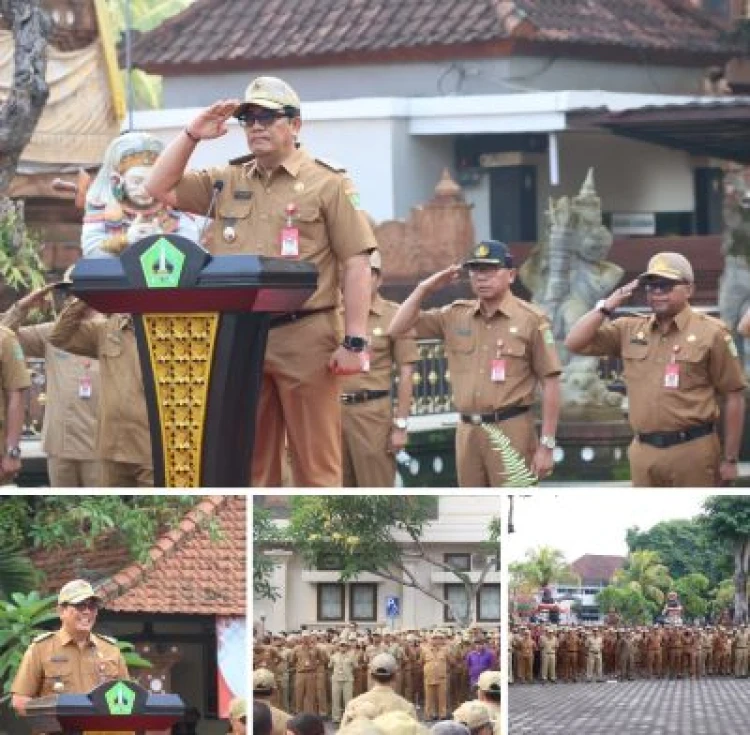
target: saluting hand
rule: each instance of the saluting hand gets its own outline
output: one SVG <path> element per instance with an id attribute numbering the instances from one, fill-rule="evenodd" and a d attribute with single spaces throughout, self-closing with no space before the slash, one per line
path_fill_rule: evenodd
<path id="1" fill-rule="evenodd" d="M 230 99 L 228 100 L 220 100 L 204 110 L 189 124 L 187 128 L 193 137 L 205 140 L 218 138 L 224 135 L 228 132 L 227 120 L 231 117 L 239 105 L 243 103 L 237 99 Z"/>
<path id="2" fill-rule="evenodd" d="M 618 308 L 627 302 L 635 291 L 640 285 L 639 279 L 634 279 L 633 281 L 615 290 L 606 300 L 606 307 L 613 310 Z"/>
<path id="3" fill-rule="evenodd" d="M 461 265 L 452 265 L 447 268 L 436 273 L 423 280 L 420 285 L 428 293 L 436 292 L 459 280 L 462 269 Z"/>
<path id="4" fill-rule="evenodd" d="M 33 291 L 21 299 L 17 303 L 17 307 L 24 311 L 36 306 L 40 306 L 54 288 L 55 284 L 51 283 L 44 286 Z"/>

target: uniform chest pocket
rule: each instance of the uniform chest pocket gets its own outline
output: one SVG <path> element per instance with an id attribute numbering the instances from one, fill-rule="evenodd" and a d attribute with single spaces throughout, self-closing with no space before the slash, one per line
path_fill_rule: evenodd
<path id="1" fill-rule="evenodd" d="M 232 224 L 237 221 L 249 218 L 252 211 L 252 199 L 239 199 L 226 197 L 222 200 L 217 207 L 218 213 L 218 218 L 228 224 Z"/>
<path id="2" fill-rule="evenodd" d="M 101 678 L 109 680 L 117 678 L 118 670 L 118 663 L 114 658 L 96 658 L 94 664 L 97 672 Z"/>
<path id="3" fill-rule="evenodd" d="M 681 350 L 676 354 L 675 359 L 680 369 L 680 385 L 682 388 L 689 389 L 700 387 L 706 384 L 708 379 L 707 375 L 708 359 L 707 361 L 708 346 L 704 345 L 693 345 L 685 350 Z"/>
<path id="4" fill-rule="evenodd" d="M 634 343 L 630 342 L 623 345 L 622 351 L 623 369 L 624 377 L 628 378 L 642 376 L 645 369 L 649 348 L 649 344 Z"/>
<path id="5" fill-rule="evenodd" d="M 507 375 L 518 375 L 528 370 L 527 363 L 527 344 L 520 340 L 513 340 L 513 341 L 503 345 L 500 358 L 505 361 L 505 371 Z M 494 360 L 497 355 L 492 355 Z"/>
<path id="6" fill-rule="evenodd" d="M 72 663 L 67 659 L 51 659 L 43 662 L 42 666 L 44 679 L 48 689 L 51 689 L 56 682 L 61 682 L 63 685 L 68 684 L 72 677 Z"/>

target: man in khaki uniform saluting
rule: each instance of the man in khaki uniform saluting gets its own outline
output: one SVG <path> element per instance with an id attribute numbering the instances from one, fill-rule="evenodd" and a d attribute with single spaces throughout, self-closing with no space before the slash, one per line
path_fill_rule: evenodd
<path id="1" fill-rule="evenodd" d="M 337 375 L 357 374 L 362 370 L 370 289 L 368 253 L 377 246 L 373 234 L 358 206 L 358 193 L 341 168 L 311 156 L 296 146 L 301 124 L 299 96 L 282 79 L 261 76 L 250 83 L 244 100 L 221 100 L 200 113 L 167 148 L 154 165 L 146 185 L 150 193 L 165 204 L 198 214 L 205 214 L 215 199 L 214 220 L 206 238 L 213 254 L 249 253 L 307 261 L 318 267 L 318 287 L 299 313 L 278 317 L 268 339 L 258 416 L 253 462 L 253 485 L 281 486 L 281 462 L 287 438 L 295 484 L 302 486 L 340 486 L 342 482 L 340 405 Z M 245 129 L 251 155 L 230 162 L 229 166 L 185 173 L 187 163 L 199 141 L 217 138 L 227 133 L 227 121 L 234 115 Z M 344 309 L 342 326 L 339 310 L 342 292 Z M 339 265 L 343 274 L 339 285 Z"/>
<path id="2" fill-rule="evenodd" d="M 54 348 L 48 340 L 54 328 L 54 322 L 22 326 L 30 309 L 39 306 L 55 284 L 38 289 L 16 302 L 2 317 L 2 325 L 14 330 L 27 358 L 43 358 L 45 362 L 46 386 L 46 399 L 42 435 L 42 447 L 46 455 L 49 479 L 51 487 L 98 487 L 102 485 L 102 465 L 96 451 L 98 424 L 100 384 L 98 360 L 78 355 Z"/>
<path id="3" fill-rule="evenodd" d="M 548 319 L 538 308 L 514 296 L 509 290 L 516 274 L 508 247 L 500 242 L 491 240 L 478 243 L 464 263 L 476 299 L 456 301 L 444 307 L 420 312 L 421 301 L 459 279 L 462 266 L 452 266 L 422 281 L 398 310 L 391 324 L 390 333 L 395 336 L 406 334 L 414 326 L 418 338 L 443 338 L 450 371 L 454 402 L 461 416 L 456 435 L 456 460 L 459 486 L 501 486 L 507 482 L 508 474 L 499 451 L 493 447 L 483 425 L 492 425 L 504 433 L 515 451 L 524 459 L 532 472 L 539 477 L 546 477 L 552 470 L 560 398 L 559 377 L 561 369 Z M 538 383 L 543 387 L 541 441 L 537 441 L 531 409 Z"/>
<path id="4" fill-rule="evenodd" d="M 2 455 L 0 462 L 0 484 L 13 482 L 21 469 L 21 457 L 20 440 L 25 413 L 24 394 L 30 385 L 30 379 L 23 351 L 14 333 L 6 327 L 0 327 L 0 444 Z"/>
<path id="5" fill-rule="evenodd" d="M 61 628 L 56 632 L 45 633 L 36 638 L 25 653 L 11 688 L 13 708 L 21 715 L 25 715 L 26 705 L 30 699 L 51 694 L 77 694 L 86 693 L 105 681 L 129 678 L 127 667 L 120 651 L 113 639 L 94 633 L 93 629 L 102 600 L 85 580 L 78 579 L 67 583 L 59 592 L 57 610 L 62 623 Z"/>
<path id="6" fill-rule="evenodd" d="M 393 487 L 395 476 L 395 454 L 406 445 L 408 423 L 412 394 L 412 377 L 415 364 L 420 357 L 414 337 L 393 338 L 388 335 L 388 329 L 399 304 L 381 298 L 379 291 L 382 280 L 382 260 L 379 251 L 374 251 L 370 256 L 372 286 L 371 303 L 367 328 L 368 343 L 365 372 L 344 379 L 341 384 L 343 460 L 344 487 Z M 394 410 L 391 398 L 392 371 L 394 362 L 398 367 L 397 402 Z"/>
<path id="7" fill-rule="evenodd" d="M 628 452 L 633 486 L 716 486 L 736 479 L 738 457 L 744 419 L 746 381 L 731 334 L 721 321 L 693 310 L 688 302 L 694 291 L 693 269 L 688 260 L 679 253 L 663 252 L 652 257 L 645 273 L 600 302 L 574 325 L 564 344 L 572 351 L 586 355 L 605 355 L 622 358 L 629 403 L 629 419 L 635 435 Z M 614 311 L 625 303 L 640 285 L 644 285 L 652 314 L 622 317 L 609 321 Z M 722 454 L 718 433 L 719 397 L 724 397 L 724 449 Z"/>

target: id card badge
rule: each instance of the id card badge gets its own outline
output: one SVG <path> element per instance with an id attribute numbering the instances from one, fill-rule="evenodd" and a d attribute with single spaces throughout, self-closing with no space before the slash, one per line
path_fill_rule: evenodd
<path id="1" fill-rule="evenodd" d="M 281 236 L 281 257 L 286 258 L 299 258 L 299 232 L 298 228 L 291 226 L 287 226 L 282 229 Z"/>
<path id="2" fill-rule="evenodd" d="M 666 365 L 664 379 L 664 387 L 668 389 L 674 389 L 679 388 L 680 370 L 680 365 L 676 362 L 671 362 Z"/>
<path id="3" fill-rule="evenodd" d="M 504 358 L 497 358 L 492 360 L 491 367 L 491 382 L 501 383 L 506 381 L 506 362 Z"/>
<path id="4" fill-rule="evenodd" d="M 87 374 L 79 377 L 78 394 L 79 398 L 84 399 L 90 399 L 92 396 L 92 384 L 91 377 Z"/>

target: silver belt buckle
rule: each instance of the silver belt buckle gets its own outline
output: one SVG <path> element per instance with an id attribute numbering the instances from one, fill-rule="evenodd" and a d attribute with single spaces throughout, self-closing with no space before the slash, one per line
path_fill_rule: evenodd
<path id="1" fill-rule="evenodd" d="M 482 424 L 482 418 L 481 414 L 471 414 L 470 417 L 470 421 L 472 425 L 478 426 Z"/>

